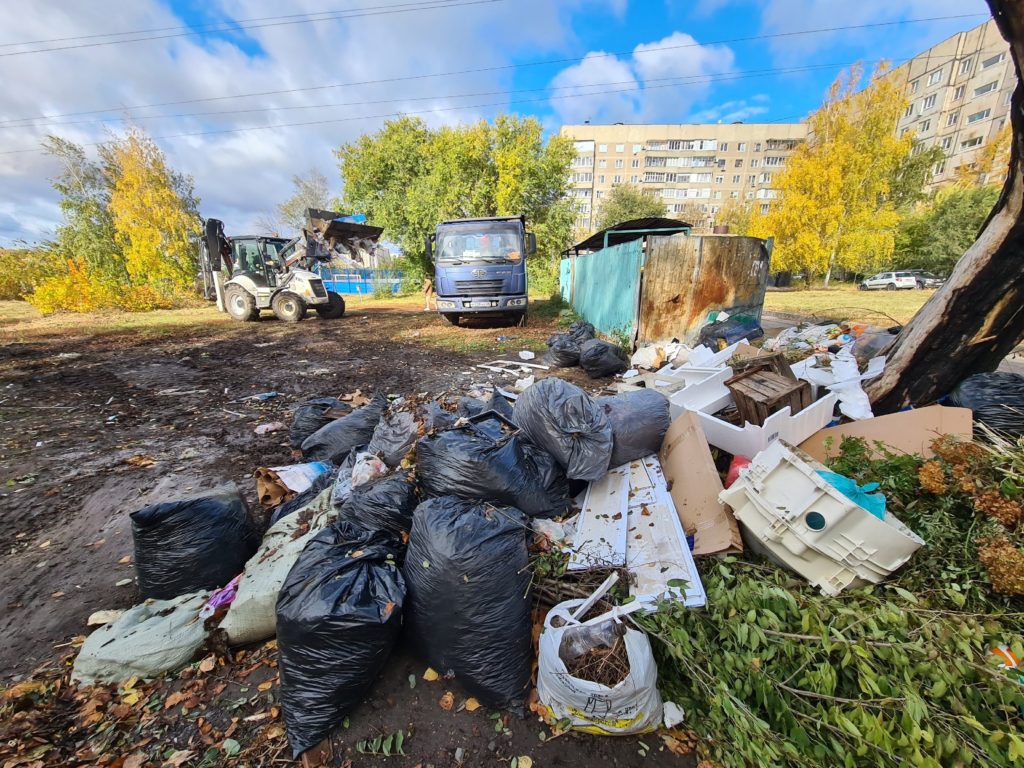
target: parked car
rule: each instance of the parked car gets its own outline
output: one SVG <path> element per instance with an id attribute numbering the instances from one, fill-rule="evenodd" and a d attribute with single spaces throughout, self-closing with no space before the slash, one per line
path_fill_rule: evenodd
<path id="1" fill-rule="evenodd" d="M 945 281 L 945 279 L 927 271 L 921 270 L 907 270 L 908 273 L 914 275 L 918 289 L 923 289 L 927 288 L 932 289 L 940 287 Z"/>
<path id="2" fill-rule="evenodd" d="M 899 272 L 887 272 L 879 273 L 864 280 L 859 286 L 859 290 L 867 290 L 884 289 L 888 290 L 907 289 L 913 289 L 917 288 L 917 281 L 914 275 L 907 271 L 901 271 Z"/>

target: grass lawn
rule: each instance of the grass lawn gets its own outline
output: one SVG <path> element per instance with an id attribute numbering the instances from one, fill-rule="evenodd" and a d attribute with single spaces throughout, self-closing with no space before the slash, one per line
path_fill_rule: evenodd
<path id="1" fill-rule="evenodd" d="M 909 320 L 934 292 L 933 290 L 869 291 L 859 291 L 854 285 L 843 285 L 838 287 L 788 291 L 770 291 L 766 294 L 764 308 L 765 312 L 775 312 L 814 317 L 819 319 L 838 320 L 852 319 L 880 324 L 887 324 L 893 321 L 903 324 Z"/>

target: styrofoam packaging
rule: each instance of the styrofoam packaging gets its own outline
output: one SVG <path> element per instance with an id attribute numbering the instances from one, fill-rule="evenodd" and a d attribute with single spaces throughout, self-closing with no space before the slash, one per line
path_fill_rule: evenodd
<path id="1" fill-rule="evenodd" d="M 705 412 L 697 412 L 709 444 L 735 455 L 751 457 L 778 440 L 798 444 L 826 426 L 832 419 L 838 395 L 831 393 L 794 415 L 788 406 L 769 416 L 762 427 L 747 423 L 742 427 L 731 424 Z"/>
<path id="2" fill-rule="evenodd" d="M 798 573 L 827 595 L 836 595 L 848 587 L 881 582 L 904 564 L 924 542 L 889 511 L 882 521 L 854 503 L 818 475 L 817 470 L 826 468 L 797 449 L 779 439 L 757 454 L 735 483 L 719 495 L 720 500 L 729 505 L 742 525 L 748 545 Z"/>

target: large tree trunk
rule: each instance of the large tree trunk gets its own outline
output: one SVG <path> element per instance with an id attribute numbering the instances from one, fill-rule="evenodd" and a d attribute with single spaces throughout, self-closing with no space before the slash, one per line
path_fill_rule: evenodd
<path id="1" fill-rule="evenodd" d="M 950 391 L 964 378 L 978 372 L 994 370 L 1024 336 L 1024 159 L 1024 113 L 1022 109 L 1021 65 L 1024 60 L 1024 3 L 1020 0 L 987 0 L 1004 38 L 1009 42 L 1018 80 L 1011 102 L 1010 116 L 1013 132 L 1009 173 L 1001 195 L 975 242 L 957 264 L 950 278 L 908 323 L 890 348 L 885 373 L 870 385 L 868 392 L 877 413 L 896 411 L 906 405 L 928 403 Z"/>

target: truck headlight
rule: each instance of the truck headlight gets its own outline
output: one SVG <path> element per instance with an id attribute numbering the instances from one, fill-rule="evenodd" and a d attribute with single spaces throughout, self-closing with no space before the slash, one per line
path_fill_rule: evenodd
<path id="1" fill-rule="evenodd" d="M 451 301 L 438 301 L 437 304 L 438 309 L 455 309 L 455 302 Z"/>
<path id="2" fill-rule="evenodd" d="M 508 301 L 508 306 L 526 306 L 527 298 L 515 298 Z"/>

